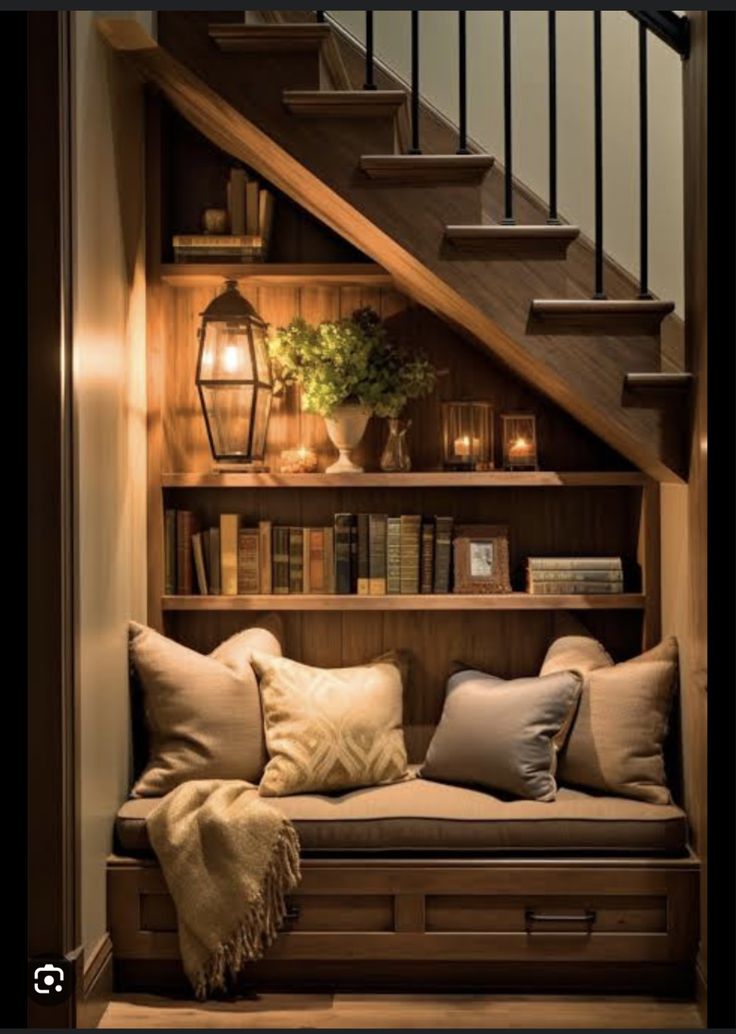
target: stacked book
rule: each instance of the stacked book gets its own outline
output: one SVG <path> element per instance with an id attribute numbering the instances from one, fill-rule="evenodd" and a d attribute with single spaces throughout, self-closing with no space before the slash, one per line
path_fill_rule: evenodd
<path id="1" fill-rule="evenodd" d="M 620 557 L 528 557 L 527 562 L 527 591 L 531 594 L 588 594 L 593 595 L 623 593 L 624 585 L 622 561 Z"/>
<path id="2" fill-rule="evenodd" d="M 199 234 L 175 235 L 172 242 L 175 262 L 188 262 L 217 261 L 233 263 L 239 263 L 263 260 L 267 256 L 273 220 L 274 196 L 270 191 L 260 186 L 258 181 L 249 177 L 244 169 L 236 168 L 231 170 L 227 191 L 230 234 Z"/>
<path id="3" fill-rule="evenodd" d="M 263 238 L 259 235 L 222 235 L 203 234 L 199 235 L 174 235 L 173 240 L 173 249 L 175 263 L 192 263 L 212 261 L 227 263 L 242 263 L 262 260 L 264 253 Z"/>
<path id="4" fill-rule="evenodd" d="M 193 595 L 326 594 L 364 595 L 446 593 L 451 592 L 451 550 L 453 519 L 446 517 L 424 519 L 419 515 L 390 516 L 383 514 L 336 514 L 331 525 L 323 527 L 275 526 L 265 520 L 248 527 L 239 514 L 221 514 L 218 526 L 203 530 L 192 511 L 167 510 L 165 514 L 165 594 Z"/>

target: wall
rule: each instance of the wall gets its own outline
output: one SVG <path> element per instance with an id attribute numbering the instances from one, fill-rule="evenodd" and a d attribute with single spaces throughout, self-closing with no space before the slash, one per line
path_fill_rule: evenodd
<path id="1" fill-rule="evenodd" d="M 698 955 L 698 1000 L 704 1008 L 707 984 L 707 919 L 708 913 L 707 866 L 707 697 L 708 683 L 707 660 L 707 465 L 707 379 L 708 323 L 707 160 L 713 144 L 707 138 L 707 52 L 706 29 L 707 12 L 688 12 L 691 19 L 691 56 L 684 69 L 685 105 L 685 133 L 690 145 L 685 155 L 686 213 L 685 279 L 687 291 L 686 348 L 695 377 L 692 416 L 692 437 L 688 485 L 662 485 L 662 633 L 677 635 L 680 651 L 680 704 L 685 804 L 691 828 L 691 842 L 701 861 L 701 943 Z"/>
<path id="2" fill-rule="evenodd" d="M 81 846 L 81 939 L 88 953 L 106 930 L 105 859 L 111 848 L 112 818 L 127 792 L 129 771 L 127 618 L 145 619 L 146 525 L 145 500 L 145 288 L 143 263 L 142 100 L 140 85 L 110 55 L 94 29 L 95 11 L 76 11 L 73 20 L 74 99 L 73 154 L 74 237 L 73 254 L 74 303 L 73 322 L 76 506 L 78 739 L 80 782 L 79 815 Z M 150 12 L 138 12 L 134 15 L 150 25 Z"/>
<path id="3" fill-rule="evenodd" d="M 605 11 L 603 19 L 604 132 L 604 246 L 609 256 L 638 276 L 638 26 L 626 11 Z M 650 211 L 650 287 L 658 296 L 676 301 L 680 315 L 683 311 L 682 146 L 681 63 L 677 55 L 649 33 Z M 592 237 L 594 224 L 593 166 L 592 16 L 590 11 L 559 11 L 557 21 L 558 113 L 558 208 L 563 217 Z M 547 20 L 545 11 L 518 11 L 512 17 L 513 151 L 515 177 L 544 199 L 548 198 Z M 467 11 L 468 124 L 470 136 L 503 162 L 502 16 L 500 11 Z M 421 91 L 425 99 L 457 123 L 457 11 L 422 12 L 420 19 Z M 375 55 L 406 80 L 410 79 L 410 16 L 408 11 L 378 11 L 374 17 Z M 332 11 L 328 13 L 362 41 L 364 18 L 359 11 Z"/>

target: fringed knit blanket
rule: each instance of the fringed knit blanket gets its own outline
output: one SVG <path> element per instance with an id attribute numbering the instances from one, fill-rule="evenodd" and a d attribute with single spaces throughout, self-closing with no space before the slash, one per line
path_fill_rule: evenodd
<path id="1" fill-rule="evenodd" d="M 202 1000 L 215 990 L 227 990 L 228 980 L 237 977 L 246 962 L 260 958 L 275 938 L 286 911 L 285 896 L 297 886 L 300 876 L 298 837 L 290 821 L 262 799 L 253 785 L 240 781 L 206 780 L 183 783 L 165 797 L 147 819 L 148 834 L 176 907 L 183 966 L 198 999 Z"/>

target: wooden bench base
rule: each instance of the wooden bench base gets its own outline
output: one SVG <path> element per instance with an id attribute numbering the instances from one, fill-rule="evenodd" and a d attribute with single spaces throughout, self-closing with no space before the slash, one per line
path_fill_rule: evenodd
<path id="1" fill-rule="evenodd" d="M 687 993 L 692 990 L 692 970 L 698 939 L 698 862 L 692 857 L 680 859 L 465 859 L 306 858 L 303 862 L 303 880 L 292 901 L 294 915 L 264 960 L 248 970 L 251 987 L 348 988 L 482 988 L 498 990 L 611 989 Z M 113 857 L 108 862 L 108 907 L 118 986 L 122 988 L 178 987 L 182 980 L 175 911 L 160 870 L 154 860 Z"/>

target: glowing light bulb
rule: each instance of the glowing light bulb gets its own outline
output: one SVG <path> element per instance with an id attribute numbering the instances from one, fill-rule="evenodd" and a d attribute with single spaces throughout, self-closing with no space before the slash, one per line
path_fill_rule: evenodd
<path id="1" fill-rule="evenodd" d="M 236 345 L 231 344 L 226 346 L 223 359 L 223 365 L 226 372 L 232 374 L 238 370 L 239 364 L 239 353 Z"/>

